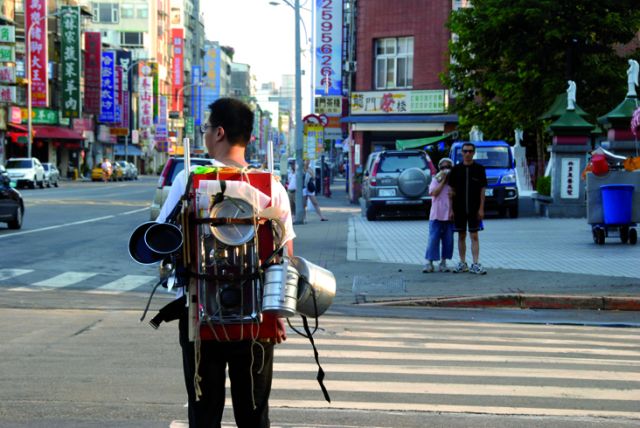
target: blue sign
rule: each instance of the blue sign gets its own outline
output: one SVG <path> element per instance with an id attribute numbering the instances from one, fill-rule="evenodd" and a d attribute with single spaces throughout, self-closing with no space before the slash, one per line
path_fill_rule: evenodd
<path id="1" fill-rule="evenodd" d="M 102 52 L 101 69 L 101 97 L 99 121 L 103 123 L 113 123 L 117 121 L 115 91 L 115 52 Z"/>
<path id="2" fill-rule="evenodd" d="M 192 115 L 194 118 L 194 123 L 196 126 L 200 126 L 202 122 L 202 87 L 197 83 L 200 83 L 202 78 L 202 70 L 201 66 L 192 66 L 192 73 L 194 87 L 193 85 L 192 89 Z"/>
<path id="3" fill-rule="evenodd" d="M 221 83 L 220 79 L 221 71 L 221 50 L 219 44 L 215 43 L 210 43 L 205 45 L 206 52 L 204 59 L 204 72 L 206 77 L 202 88 L 203 96 L 203 108 L 201 112 L 201 117 L 204 122 L 208 119 L 208 106 L 219 98 L 221 94 Z"/>

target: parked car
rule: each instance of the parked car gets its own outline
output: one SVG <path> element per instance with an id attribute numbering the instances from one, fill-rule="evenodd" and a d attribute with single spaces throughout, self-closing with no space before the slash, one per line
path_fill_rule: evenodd
<path id="1" fill-rule="evenodd" d="M 126 180 L 133 180 L 133 171 L 130 166 L 131 164 L 123 160 L 118 161 L 114 162 L 121 167 L 123 174 L 123 179 Z"/>
<path id="2" fill-rule="evenodd" d="M 138 170 L 134 163 L 129 162 L 130 169 L 131 171 L 132 179 L 137 180 L 138 178 Z"/>
<path id="3" fill-rule="evenodd" d="M 431 202 L 431 198 L 428 193 L 428 187 L 436 170 L 431 160 L 425 151 L 419 150 L 385 150 L 379 152 L 374 158 L 368 157 L 371 164 L 370 170 L 363 175 L 363 196 L 367 221 L 375 221 L 380 213 L 391 214 L 409 213 L 423 216 L 429 213 Z"/>
<path id="4" fill-rule="evenodd" d="M 154 222 L 160 212 L 162 206 L 168 195 L 169 189 L 178 173 L 184 169 L 184 158 L 180 157 L 170 157 L 167 161 L 160 175 L 152 203 L 150 209 L 150 220 Z M 212 160 L 207 158 L 190 158 L 191 165 L 207 165 L 212 164 Z"/>
<path id="5" fill-rule="evenodd" d="M 474 143 L 476 149 L 474 160 L 485 167 L 488 185 L 485 189 L 485 208 L 498 210 L 499 215 L 505 217 L 508 211 L 510 217 L 517 218 L 519 213 L 518 206 L 518 191 L 516 178 L 515 162 L 511 146 L 504 141 L 483 141 Z M 456 142 L 451 146 L 450 156 L 455 164 L 462 162 L 462 146 L 465 142 Z"/>
<path id="6" fill-rule="evenodd" d="M 43 189 L 45 182 L 45 171 L 40 161 L 36 158 L 12 158 L 7 161 L 6 170 L 12 181 L 16 182 L 17 187 L 27 186 L 33 189 L 37 185 Z"/>
<path id="7" fill-rule="evenodd" d="M 100 163 L 94 165 L 91 171 L 91 180 L 94 181 L 102 181 L 103 179 L 103 170 Z"/>
<path id="8" fill-rule="evenodd" d="M 51 187 L 51 185 L 58 187 L 59 185 L 60 173 L 57 167 L 53 164 L 48 162 L 42 164 L 45 172 L 45 180 L 47 187 Z"/>
<path id="9" fill-rule="evenodd" d="M 121 165 L 117 162 L 113 162 L 112 166 L 112 170 L 111 181 L 124 181 L 124 171 Z"/>
<path id="10" fill-rule="evenodd" d="M 24 212 L 24 203 L 20 192 L 12 187 L 12 181 L 3 165 L 0 165 L 0 222 L 6 222 L 10 229 L 19 229 L 22 227 L 22 223 Z"/>

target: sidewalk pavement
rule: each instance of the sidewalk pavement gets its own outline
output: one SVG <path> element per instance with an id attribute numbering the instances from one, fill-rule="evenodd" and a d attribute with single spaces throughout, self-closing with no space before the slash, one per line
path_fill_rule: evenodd
<path id="1" fill-rule="evenodd" d="M 323 223 L 315 212 L 307 212 L 307 223 L 294 226 L 297 237 L 294 243 L 294 253 L 332 271 L 337 280 L 337 291 L 334 303 L 340 304 L 395 305 L 463 307 L 499 307 L 626 310 L 640 311 L 640 246 L 624 245 L 611 239 L 601 247 L 592 243 L 590 228 L 585 219 L 508 219 L 488 218 L 480 237 L 481 259 L 488 271 L 487 275 L 440 273 L 423 274 L 422 267 L 429 223 L 424 219 L 387 219 L 369 222 L 361 214 L 361 208 L 348 202 L 344 179 L 336 179 L 332 186 L 332 198 L 317 196 L 323 215 L 330 220 Z M 453 262 L 459 261 L 456 248 Z"/>

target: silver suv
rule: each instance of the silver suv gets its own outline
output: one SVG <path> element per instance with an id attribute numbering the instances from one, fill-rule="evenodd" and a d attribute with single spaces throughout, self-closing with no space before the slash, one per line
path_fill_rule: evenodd
<path id="1" fill-rule="evenodd" d="M 367 221 L 375 221 L 380 213 L 409 213 L 423 216 L 428 214 L 431 202 L 431 198 L 428 193 L 428 189 L 432 176 L 436 171 L 432 162 L 426 152 L 419 150 L 386 150 L 371 155 L 371 167 L 367 166 L 363 179 L 363 196 Z"/>

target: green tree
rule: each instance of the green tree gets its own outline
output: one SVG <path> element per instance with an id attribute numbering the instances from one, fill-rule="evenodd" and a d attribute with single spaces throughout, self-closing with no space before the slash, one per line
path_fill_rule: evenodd
<path id="1" fill-rule="evenodd" d="M 545 151 L 545 130 L 548 124 L 538 119 L 550 106 L 557 95 L 566 91 L 568 79 L 577 83 L 577 103 L 592 116 L 591 121 L 615 107 L 625 96 L 627 59 L 617 53 L 616 49 L 632 40 L 640 29 L 640 4 L 635 0 L 473 0 L 473 7 L 453 11 L 447 26 L 455 35 L 450 44 L 451 63 L 447 74 L 442 76 L 444 82 L 455 94 L 454 110 L 459 114 L 460 130 L 467 133 L 473 125 L 478 125 L 486 137 L 512 140 L 513 128 L 520 127 L 526 131 L 525 141 L 536 140 L 538 161 L 543 160 Z"/>

